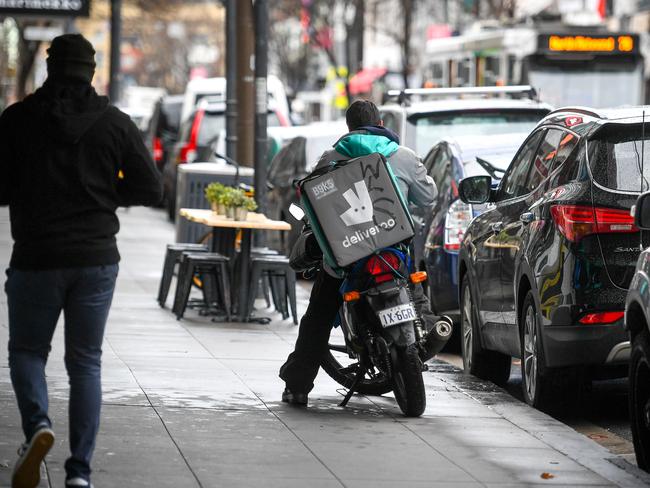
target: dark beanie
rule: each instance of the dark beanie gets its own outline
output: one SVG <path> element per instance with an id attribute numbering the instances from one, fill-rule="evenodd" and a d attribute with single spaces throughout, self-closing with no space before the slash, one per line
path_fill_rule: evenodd
<path id="1" fill-rule="evenodd" d="M 91 43 L 80 34 L 64 34 L 53 39 L 47 53 L 48 54 L 47 63 L 48 77 L 55 79 L 74 79 L 84 81 L 90 83 L 93 79 L 96 64 L 94 59 L 95 51 Z"/>

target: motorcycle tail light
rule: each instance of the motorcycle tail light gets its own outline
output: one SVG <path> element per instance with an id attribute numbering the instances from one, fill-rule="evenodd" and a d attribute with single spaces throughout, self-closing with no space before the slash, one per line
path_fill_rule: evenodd
<path id="1" fill-rule="evenodd" d="M 365 264 L 365 271 L 372 276 L 377 284 L 391 280 L 393 277 L 393 273 L 399 269 L 400 263 L 398 256 L 390 252 L 383 252 L 379 254 L 371 256 Z"/>
<path id="2" fill-rule="evenodd" d="M 628 210 L 576 205 L 553 205 L 550 210 L 553 220 L 560 231 L 569 241 L 577 242 L 588 235 L 594 234 L 617 233 L 633 233 L 639 230 L 634 224 L 634 219 Z"/>
<path id="3" fill-rule="evenodd" d="M 589 325 L 610 324 L 616 322 L 624 317 L 624 311 L 609 311 L 607 312 L 589 313 L 580 318 L 579 322 L 582 324 Z"/>
<path id="4" fill-rule="evenodd" d="M 444 249 L 447 251 L 458 252 L 460 248 L 460 244 L 463 238 L 465 231 L 469 225 L 473 217 L 472 209 L 470 205 L 465 203 L 460 200 L 455 200 L 450 206 L 445 219 L 444 242 Z"/>

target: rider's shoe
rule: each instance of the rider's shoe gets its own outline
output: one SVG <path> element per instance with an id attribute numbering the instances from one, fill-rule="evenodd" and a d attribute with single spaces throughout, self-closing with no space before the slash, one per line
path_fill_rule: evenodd
<path id="1" fill-rule="evenodd" d="M 291 405 L 302 406 L 307 406 L 308 402 L 308 394 L 300 392 L 292 392 L 289 388 L 285 388 L 282 394 L 282 401 Z"/>

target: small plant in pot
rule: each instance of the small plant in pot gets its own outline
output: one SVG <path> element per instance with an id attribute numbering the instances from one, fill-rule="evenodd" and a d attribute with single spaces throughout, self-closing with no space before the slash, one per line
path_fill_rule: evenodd
<path id="1" fill-rule="evenodd" d="M 244 196 L 242 204 L 236 208 L 235 212 L 235 216 L 236 220 L 243 221 L 247 220 L 248 212 L 252 212 L 257 209 L 257 205 L 254 199 L 248 196 Z"/>
<path id="2" fill-rule="evenodd" d="M 223 193 L 220 198 L 220 202 L 225 208 L 225 214 L 227 218 L 234 219 L 235 215 L 235 207 L 237 203 L 240 199 L 239 193 L 244 193 L 240 190 L 235 188 L 230 187 L 226 187 Z"/>
<path id="3" fill-rule="evenodd" d="M 217 182 L 213 182 L 206 186 L 204 191 L 206 199 L 207 199 L 211 206 L 212 211 L 217 214 L 225 214 L 225 208 L 220 209 L 219 206 L 220 199 L 224 192 L 226 188 L 223 184 Z"/>
<path id="4" fill-rule="evenodd" d="M 228 186 L 224 186 L 223 190 L 217 198 L 217 204 L 218 214 L 221 215 L 227 216 L 227 208 L 229 204 L 230 200 L 230 195 L 234 189 Z"/>
<path id="5" fill-rule="evenodd" d="M 245 220 L 246 216 L 242 215 L 242 211 L 246 202 L 246 196 L 244 191 L 240 189 L 235 189 L 233 192 L 231 202 L 230 202 L 232 209 L 232 215 L 235 220 Z"/>

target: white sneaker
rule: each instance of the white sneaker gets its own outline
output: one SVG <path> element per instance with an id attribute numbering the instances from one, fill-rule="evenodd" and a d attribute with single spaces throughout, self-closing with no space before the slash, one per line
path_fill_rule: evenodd
<path id="1" fill-rule="evenodd" d="M 36 431 L 28 443 L 23 444 L 18 452 L 19 456 L 14 468 L 12 476 L 12 488 L 36 488 L 40 482 L 40 470 L 42 462 L 54 443 L 54 433 L 49 427 L 43 426 Z"/>
<path id="2" fill-rule="evenodd" d="M 65 484 L 66 488 L 69 487 L 78 487 L 93 488 L 93 485 L 88 481 L 82 478 L 78 477 L 75 478 L 69 479 L 67 479 Z"/>

